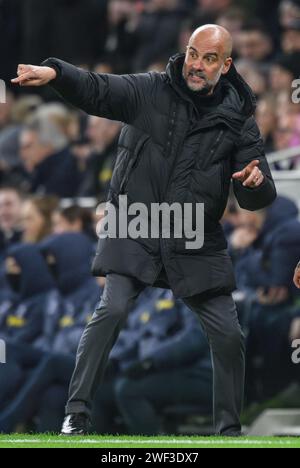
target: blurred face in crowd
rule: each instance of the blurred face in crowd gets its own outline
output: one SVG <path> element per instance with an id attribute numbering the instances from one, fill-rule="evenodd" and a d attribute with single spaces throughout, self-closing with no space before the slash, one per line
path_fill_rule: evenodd
<path id="1" fill-rule="evenodd" d="M 206 25 L 196 30 L 191 37 L 187 48 L 183 72 L 183 76 L 190 90 L 204 95 L 208 95 L 212 93 L 222 74 L 226 74 L 229 70 L 232 62 L 231 56 L 232 46 L 232 42 L 230 34 L 223 28 L 216 26 Z"/>
<path id="2" fill-rule="evenodd" d="M 198 0 L 199 8 L 200 6 L 202 10 L 206 12 L 219 12 L 224 10 L 229 7 L 232 3 L 232 0 Z"/>
<path id="3" fill-rule="evenodd" d="M 5 232 L 9 232 L 13 230 L 18 227 L 21 219 L 22 207 L 22 203 L 21 199 L 19 195 L 16 191 L 9 189 L 5 190 L 0 190 L 0 229 Z"/>
<path id="4" fill-rule="evenodd" d="M 288 53 L 297 52 L 295 51 L 300 51 L 300 30 L 287 29 L 284 33 L 283 32 L 281 44 L 282 46 L 283 52 Z"/>
<path id="5" fill-rule="evenodd" d="M 45 226 L 45 220 L 41 213 L 36 206 L 32 201 L 27 201 L 24 203 L 23 210 L 22 223 L 24 232 L 23 237 L 24 242 L 36 243 L 42 238 L 42 234 L 44 230 Z"/>
<path id="6" fill-rule="evenodd" d="M 261 133 L 265 139 L 270 133 L 272 133 L 276 125 L 276 113 L 274 107 L 271 102 L 266 99 L 263 99 L 258 102 L 256 113 L 256 120 Z"/>
<path id="7" fill-rule="evenodd" d="M 300 104 L 293 103 L 291 99 L 291 93 L 290 89 L 286 90 L 283 90 L 278 93 L 277 92 L 275 97 L 276 103 L 276 114 L 277 118 L 281 118 L 282 116 L 287 114 L 292 115 L 299 115 L 300 113 Z"/>
<path id="8" fill-rule="evenodd" d="M 104 118 L 94 117 L 96 116 L 90 116 L 88 120 L 86 135 L 90 141 L 93 149 L 100 152 L 104 150 L 108 144 L 110 144 L 116 136 L 120 130 L 120 125 L 118 122 L 114 122 Z"/>
<path id="9" fill-rule="evenodd" d="M 283 115 L 279 120 L 274 134 L 274 138 L 275 146 L 277 150 L 283 150 L 291 147 L 292 140 L 296 133 L 295 122 L 295 115 Z"/>
<path id="10" fill-rule="evenodd" d="M 255 95 L 258 96 L 262 94 L 266 91 L 266 85 L 267 87 L 266 79 L 263 73 L 261 73 L 258 67 L 251 61 L 242 59 L 235 64 L 238 71 L 251 88 Z"/>
<path id="11" fill-rule="evenodd" d="M 106 133 L 109 127 L 109 121 L 106 119 L 93 116 L 88 117 L 88 122 L 86 131 L 86 135 L 90 141 L 90 142 L 94 150 L 102 151 L 105 147 Z"/>
<path id="12" fill-rule="evenodd" d="M 256 231 L 260 231 L 265 221 L 266 217 L 266 212 L 265 210 L 255 211 L 248 211 L 240 208 L 239 213 L 239 225 L 246 228 L 255 230 Z"/>
<path id="13" fill-rule="evenodd" d="M 285 0 L 281 2 L 279 10 L 280 18 L 280 23 L 283 28 L 288 27 L 291 22 L 300 18 L 300 8 L 295 5 L 295 4 L 288 0 Z"/>
<path id="14" fill-rule="evenodd" d="M 131 0 L 111 0 L 108 4 L 108 14 L 109 22 L 112 24 L 117 24 L 123 20 L 128 18 L 134 9 L 134 6 Z"/>
<path id="15" fill-rule="evenodd" d="M 237 34 L 235 46 L 238 54 L 241 58 L 250 59 L 256 61 L 263 61 L 272 51 L 272 44 L 271 39 L 260 31 L 252 30 L 254 31 L 241 31 Z"/>
<path id="16" fill-rule="evenodd" d="M 242 28 L 244 20 L 244 16 L 242 12 L 237 10 L 232 10 L 232 12 L 227 14 L 225 13 L 221 15 L 218 17 L 216 22 L 218 25 L 223 27 L 229 31 L 233 37 L 234 42 L 235 42 L 235 38 L 238 32 L 240 32 Z"/>
<path id="17" fill-rule="evenodd" d="M 178 0 L 150 0 L 150 7 L 154 9 L 164 9 L 171 8 L 175 7 L 178 3 Z"/>
<path id="18" fill-rule="evenodd" d="M 14 257 L 7 257 L 6 262 L 5 260 L 6 272 L 9 274 L 19 274 L 21 273 L 21 269 L 16 260 Z"/>
<path id="19" fill-rule="evenodd" d="M 271 67 L 270 74 L 270 81 L 271 87 L 273 91 L 278 92 L 286 90 L 291 90 L 291 85 L 294 78 L 291 72 L 283 68 L 278 65 L 274 65 Z"/>
<path id="20" fill-rule="evenodd" d="M 29 130 L 25 130 L 21 133 L 20 142 L 20 155 L 23 162 L 25 168 L 28 172 L 32 172 L 37 165 L 51 152 L 50 148 L 46 147 L 39 142 L 38 136 L 36 132 Z"/>
<path id="21" fill-rule="evenodd" d="M 67 219 L 59 212 L 55 212 L 52 217 L 53 231 L 54 234 L 59 234 L 71 232 L 82 232 L 83 230 L 82 221 L 79 219 L 75 220 L 71 222 Z"/>

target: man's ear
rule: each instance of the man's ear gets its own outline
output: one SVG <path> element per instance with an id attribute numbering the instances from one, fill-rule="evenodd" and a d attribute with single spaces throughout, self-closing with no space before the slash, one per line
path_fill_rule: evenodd
<path id="1" fill-rule="evenodd" d="M 227 74 L 230 69 L 231 66 L 233 61 L 231 57 L 228 57 L 225 61 L 225 62 L 222 69 L 222 75 L 223 75 Z"/>

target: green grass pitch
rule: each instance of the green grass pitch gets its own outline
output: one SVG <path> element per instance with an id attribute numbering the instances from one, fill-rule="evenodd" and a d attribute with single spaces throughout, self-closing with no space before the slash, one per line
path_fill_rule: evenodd
<path id="1" fill-rule="evenodd" d="M 156 448 L 165 449 L 170 452 L 175 449 L 187 448 L 190 449 L 215 448 L 300 448 L 300 437 L 280 437 L 244 437 L 235 439 L 218 437 L 176 436 L 167 437 L 161 436 L 154 437 L 124 436 L 120 435 L 116 436 L 102 436 L 92 435 L 81 437 L 66 437 L 58 435 L 48 434 L 10 434 L 0 436 L 0 448 L 108 448 L 112 449 L 123 448 Z"/>

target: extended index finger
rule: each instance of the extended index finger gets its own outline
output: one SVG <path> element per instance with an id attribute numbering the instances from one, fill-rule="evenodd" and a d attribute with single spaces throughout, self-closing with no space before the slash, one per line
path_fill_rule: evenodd
<path id="1" fill-rule="evenodd" d="M 18 77 L 11 80 L 12 83 L 18 84 L 31 79 L 35 78 L 35 74 L 34 74 L 33 70 L 30 70 L 30 71 L 23 73 L 19 76 Z"/>

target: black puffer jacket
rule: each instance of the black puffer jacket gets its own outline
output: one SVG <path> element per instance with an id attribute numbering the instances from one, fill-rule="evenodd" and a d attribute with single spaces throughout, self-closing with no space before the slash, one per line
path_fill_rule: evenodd
<path id="1" fill-rule="evenodd" d="M 234 181 L 234 190 L 240 205 L 249 210 L 261 209 L 275 200 L 276 192 L 264 154 L 263 144 L 253 116 L 255 101 L 252 91 L 238 74 L 233 66 L 227 75 L 222 77 L 224 93 L 223 102 L 213 111 L 201 117 L 180 83 L 184 56 L 178 55 L 170 59 L 166 73 L 153 72 L 135 75 L 99 75 L 81 70 L 58 59 L 49 59 L 42 64 L 56 68 L 57 77 L 51 84 L 65 99 L 88 113 L 125 122 L 120 138 L 117 160 L 111 183 L 109 198 L 116 206 L 118 194 L 127 194 L 129 202 L 144 202 L 150 210 L 150 204 L 154 202 L 205 203 L 205 242 L 203 248 L 198 250 L 186 250 L 186 239 L 101 239 L 94 265 L 94 274 L 103 275 L 112 272 L 135 277 L 148 284 L 156 285 L 163 265 L 166 272 L 169 284 L 176 296 L 188 296 L 209 291 L 216 293 L 230 293 L 235 286 L 230 259 L 225 251 L 226 243 L 219 221 L 225 209 L 232 173 L 241 170 L 252 160 L 258 159 L 266 181 L 257 189 L 244 188 L 239 181 Z"/>

